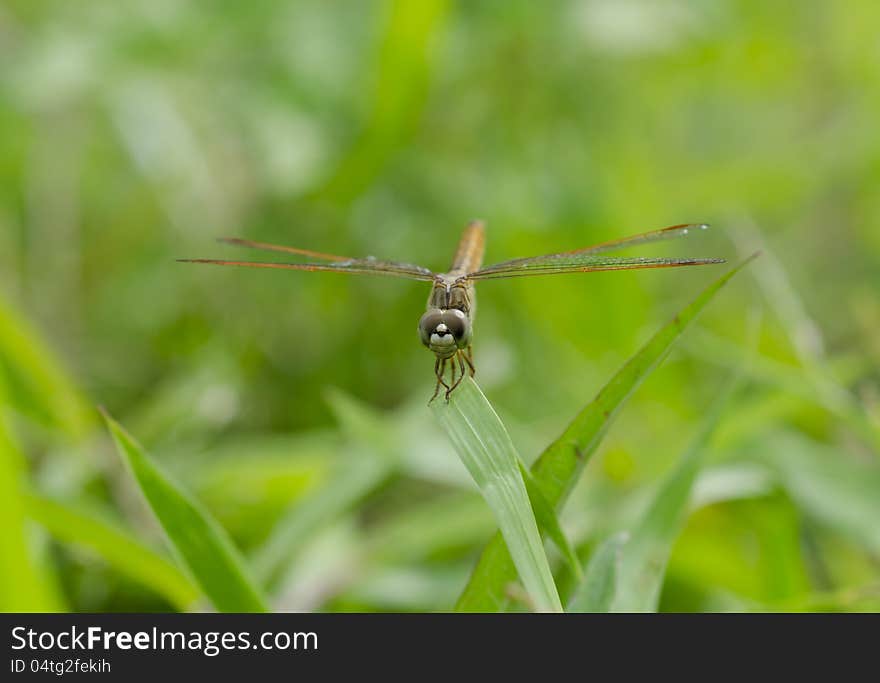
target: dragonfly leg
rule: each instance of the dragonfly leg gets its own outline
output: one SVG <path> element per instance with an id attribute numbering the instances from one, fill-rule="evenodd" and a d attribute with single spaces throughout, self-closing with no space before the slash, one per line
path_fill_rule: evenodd
<path id="1" fill-rule="evenodd" d="M 468 366 L 472 377 L 475 375 L 475 368 L 473 360 L 473 356 L 472 345 L 468 345 L 466 354 L 462 354 Z"/>
<path id="2" fill-rule="evenodd" d="M 442 359 L 438 357 L 435 361 L 435 376 L 437 380 L 434 393 L 429 401 L 429 405 L 436 398 L 440 391 L 441 385 L 449 391 L 449 387 L 445 382 L 444 377 L 446 365 L 446 359 Z"/>
<path id="3" fill-rule="evenodd" d="M 464 362 L 462 359 L 463 355 L 464 355 L 462 351 L 458 351 L 456 355 L 451 360 L 450 364 L 452 368 L 452 386 L 447 388 L 445 396 L 446 400 L 448 401 L 451 394 L 458 386 L 461 383 L 465 376 L 465 367 Z M 455 370 L 456 360 L 458 361 L 460 372 L 457 381 Z"/>

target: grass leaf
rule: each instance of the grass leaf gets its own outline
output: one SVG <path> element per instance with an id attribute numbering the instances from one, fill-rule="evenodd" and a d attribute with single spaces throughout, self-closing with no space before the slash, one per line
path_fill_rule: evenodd
<path id="1" fill-rule="evenodd" d="M 96 415 L 42 338 L 4 299 L 0 296 L 0 371 L 6 370 L 9 376 L 9 382 L 15 389 L 8 392 L 8 399 L 16 402 L 16 407 L 24 412 L 37 414 L 75 439 L 81 439 L 94 428 Z"/>
<path id="2" fill-rule="evenodd" d="M 615 592 L 610 611 L 617 612 L 656 612 L 669 555 L 687 514 L 691 490 L 702 463 L 709 439 L 715 430 L 736 384 L 735 378 L 716 399 L 704 419 L 699 432 L 672 472 L 662 483 L 622 551 Z"/>
<path id="3" fill-rule="evenodd" d="M 681 334 L 723 286 L 752 259 L 748 259 L 723 275 L 703 290 L 699 296 L 656 333 L 609 381 L 592 402 L 583 409 L 559 438 L 546 449 L 531 468 L 549 503 L 558 509 L 564 502 L 588 460 L 596 450 L 616 415 L 632 393 L 665 357 Z M 515 568 L 500 536 L 496 535 L 483 552 L 467 586 L 455 607 L 462 611 L 499 611 L 508 603 L 503 587 L 515 576 Z"/>
<path id="4" fill-rule="evenodd" d="M 836 381 L 829 367 L 821 328 L 809 315 L 806 303 L 793 285 L 784 265 L 765 244 L 759 229 L 748 221 L 742 221 L 733 236 L 741 235 L 737 240 L 740 249 L 745 250 L 757 246 L 766 254 L 752 273 L 767 301 L 782 322 L 801 365 L 800 372 L 801 378 L 811 384 L 815 396 L 828 410 L 842 418 L 876 452 L 880 452 L 880 429 L 875 421 L 870 418 L 860 401 Z"/>
<path id="5" fill-rule="evenodd" d="M 420 561 L 451 549 L 475 547 L 498 527 L 484 501 L 474 492 L 456 492 L 436 499 L 432 497 L 416 505 L 410 506 L 391 517 L 371 527 L 365 540 L 366 554 L 387 563 L 398 563 Z M 436 522 L 442 518 L 442 525 Z"/>
<path id="6" fill-rule="evenodd" d="M 2 411 L 4 407 L 0 400 L 0 517 L 3 527 L 0 537 L 0 612 L 42 612 L 59 610 L 61 606 L 47 572 L 34 551 L 26 521 L 23 491 L 25 472 L 25 461 L 9 433 Z M 0 398 L 3 399 L 3 388 L 0 382 Z"/>
<path id="7" fill-rule="evenodd" d="M 520 470 L 539 529 L 545 533 L 561 552 L 577 582 L 583 579 L 583 574 L 576 554 L 560 525 L 555 509 L 549 503 L 541 490 L 539 485 L 523 462 L 518 460 Z"/>
<path id="8" fill-rule="evenodd" d="M 150 588 L 181 610 L 187 610 L 202 594 L 191 580 L 173 563 L 147 546 L 132 538 L 128 532 L 92 513 L 66 503 L 56 501 L 32 492 L 25 497 L 27 515 L 45 528 L 53 536 L 60 541 L 92 550 L 118 571 Z"/>
<path id="9" fill-rule="evenodd" d="M 241 556 L 225 531 L 201 505 L 166 475 L 135 440 L 116 422 L 105 413 L 106 421 L 122 458 L 127 464 L 148 504 L 156 516 L 182 563 L 187 567 L 198 584 L 217 609 L 223 612 L 264 612 L 267 608 L 259 589 L 247 576 Z"/>
<path id="10" fill-rule="evenodd" d="M 460 457 L 495 515 L 514 565 L 535 608 L 541 611 L 563 611 L 519 466 L 519 457 L 507 432 L 499 418 L 474 381 L 468 376 L 453 394 L 448 403 L 442 400 L 435 401 L 432 408 L 441 425 L 447 433 Z"/>
<path id="11" fill-rule="evenodd" d="M 620 564 L 621 552 L 629 537 L 628 533 L 622 532 L 607 538 L 593 553 L 588 564 L 582 581 L 570 601 L 567 611 L 574 613 L 605 613 L 609 612 L 617 588 L 617 576 Z"/>
<path id="12" fill-rule="evenodd" d="M 328 403 L 351 443 L 359 446 L 347 449 L 344 457 L 334 464 L 334 469 L 327 477 L 325 482 L 292 503 L 273 529 L 270 535 L 254 554 L 253 562 L 257 575 L 265 585 L 272 587 L 281 580 L 284 572 L 296 555 L 318 530 L 339 518 L 376 490 L 392 476 L 397 466 L 394 437 L 389 433 L 389 427 L 382 424 L 380 417 L 341 392 L 333 390 L 327 393 Z"/>
<path id="13" fill-rule="evenodd" d="M 290 562 L 315 532 L 341 516 L 388 479 L 389 471 L 387 464 L 366 454 L 364 458 L 352 458 L 338 467 L 328 478 L 328 482 L 310 491 L 293 503 L 276 524 L 271 534 L 254 554 L 253 563 L 257 575 L 264 583 L 273 585 L 279 580 Z"/>
<path id="14" fill-rule="evenodd" d="M 859 460 L 840 450 L 792 433 L 781 433 L 768 439 L 766 457 L 777 469 L 779 480 L 800 509 L 825 526 L 835 530 L 870 549 L 874 553 L 880 555 L 880 466 L 873 460 Z"/>
<path id="15" fill-rule="evenodd" d="M 364 123 L 364 131 L 352 148 L 339 163 L 334 173 L 319 192 L 324 197 L 346 202 L 362 191 L 381 170 L 395 150 L 413 133 L 425 100 L 432 68 L 429 46 L 442 32 L 450 14 L 450 3 L 445 0 L 423 0 L 419 2 L 393 0 L 386 5 L 388 14 L 383 26 L 379 53 L 376 57 L 374 85 L 370 94 L 371 104 Z"/>

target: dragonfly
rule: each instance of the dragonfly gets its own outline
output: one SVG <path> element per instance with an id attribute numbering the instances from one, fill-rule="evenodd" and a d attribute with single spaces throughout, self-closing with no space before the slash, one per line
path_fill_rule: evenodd
<path id="1" fill-rule="evenodd" d="M 724 263 L 722 258 L 609 257 L 606 253 L 630 247 L 682 237 L 708 228 L 707 224 L 681 224 L 574 250 L 524 258 L 517 258 L 486 266 L 482 265 L 485 246 L 485 221 L 475 220 L 468 223 L 460 239 L 449 269 L 444 272 L 435 272 L 422 266 L 409 263 L 378 259 L 374 257 L 354 258 L 238 238 L 220 238 L 221 242 L 240 247 L 294 255 L 307 259 L 294 262 L 238 261 L 202 258 L 178 260 L 189 263 L 306 271 L 320 271 L 389 276 L 432 283 L 426 310 L 419 320 L 418 331 L 421 343 L 435 355 L 434 372 L 436 383 L 431 402 L 444 390 L 446 401 L 468 373 L 474 377 L 475 369 L 472 346 L 473 326 L 476 309 L 475 283 L 486 280 L 567 273 L 610 271 L 697 266 Z"/>

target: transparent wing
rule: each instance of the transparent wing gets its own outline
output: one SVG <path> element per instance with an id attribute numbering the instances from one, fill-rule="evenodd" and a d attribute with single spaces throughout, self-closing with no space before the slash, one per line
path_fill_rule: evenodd
<path id="1" fill-rule="evenodd" d="M 525 261 L 514 264 L 501 264 L 469 274 L 465 277 L 470 280 L 483 280 L 524 276 L 564 273 L 678 267 L 704 265 L 723 263 L 725 259 L 711 258 L 652 258 L 638 257 L 632 258 L 589 255 L 558 255 L 551 257 L 536 257 L 547 261 Z"/>
<path id="2" fill-rule="evenodd" d="M 371 274 L 392 276 L 415 280 L 432 281 L 435 276 L 431 271 L 415 265 L 384 261 L 367 258 L 365 259 L 353 259 L 342 262 L 325 264 L 268 262 L 236 261 L 212 259 L 178 259 L 179 262 L 190 263 L 199 263 L 216 265 L 308 271 L 324 271 L 357 274 Z"/>
<path id="3" fill-rule="evenodd" d="M 606 242 L 581 249 L 565 252 L 569 254 L 596 254 L 619 250 L 627 247 L 679 238 L 707 230 L 710 227 L 706 224 L 682 224 Z"/>
<path id="4" fill-rule="evenodd" d="M 603 256 L 599 254 L 632 246 L 682 237 L 707 228 L 705 224 L 683 224 L 575 250 L 540 256 L 515 259 L 484 267 L 468 275 L 468 279 L 486 279 L 558 273 L 674 267 L 720 263 L 724 259 L 672 258 L 647 258 L 643 257 L 629 258 Z"/>
<path id="5" fill-rule="evenodd" d="M 350 257 L 329 254 L 292 247 L 237 238 L 219 238 L 218 241 L 227 244 L 259 250 L 281 252 L 305 256 L 317 259 L 337 262 L 355 260 Z"/>
<path id="6" fill-rule="evenodd" d="M 179 259 L 180 262 L 193 263 L 202 263 L 215 265 L 282 269 L 308 271 L 320 271 L 383 275 L 425 281 L 432 281 L 436 275 L 426 268 L 413 264 L 382 260 L 373 257 L 359 258 L 352 258 L 279 245 L 234 238 L 224 238 L 219 240 L 229 244 L 262 250 L 295 254 L 329 262 L 330 263 L 295 263 L 273 262 L 240 261 L 213 259 Z"/>

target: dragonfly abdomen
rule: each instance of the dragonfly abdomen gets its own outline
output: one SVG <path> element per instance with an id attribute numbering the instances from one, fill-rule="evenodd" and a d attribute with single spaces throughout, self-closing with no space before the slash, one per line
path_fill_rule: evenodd
<path id="1" fill-rule="evenodd" d="M 485 245 L 485 225 L 483 221 L 475 220 L 469 223 L 465 229 L 459 242 L 449 273 L 461 276 L 478 270 L 482 264 Z"/>

